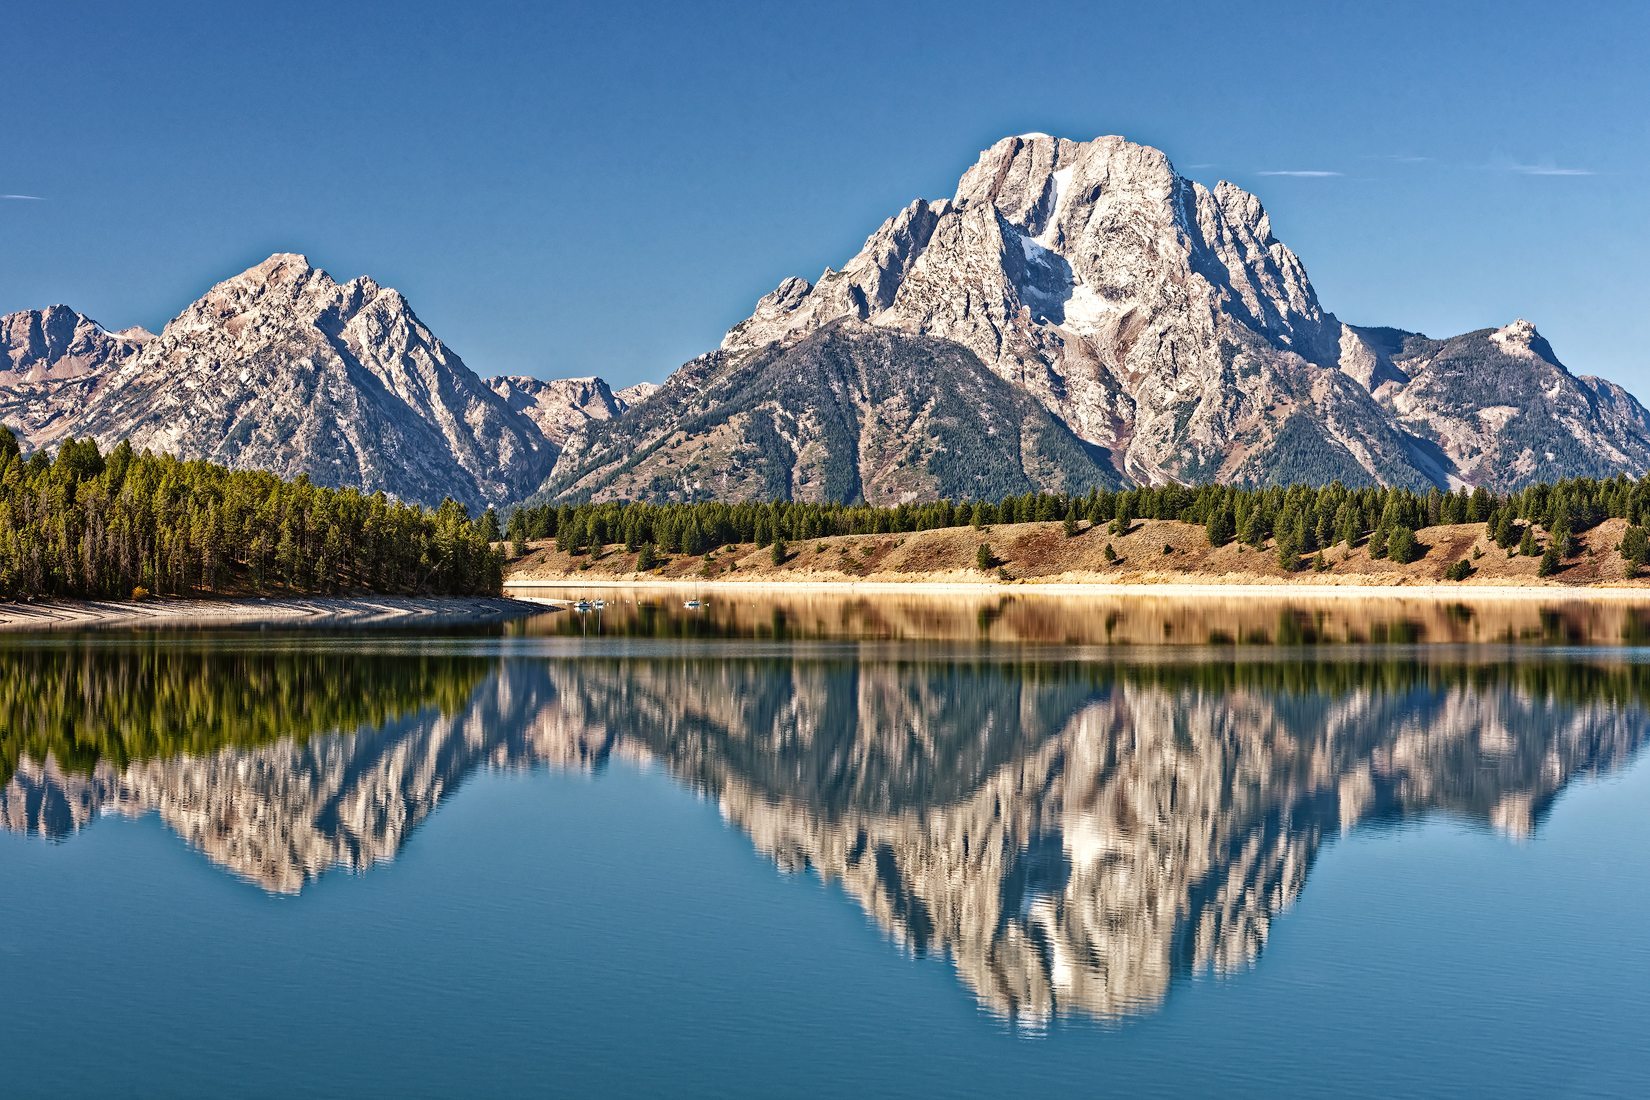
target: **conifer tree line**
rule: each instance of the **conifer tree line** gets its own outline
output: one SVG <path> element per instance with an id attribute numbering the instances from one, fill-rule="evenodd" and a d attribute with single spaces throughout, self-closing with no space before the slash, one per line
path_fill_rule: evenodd
<path id="1" fill-rule="evenodd" d="M 266 472 L 233 471 L 218 465 L 137 451 L 123 442 L 104 455 L 93 440 L 66 440 L 53 455 L 41 450 L 24 459 L 14 434 L 0 426 L 0 597 L 124 598 L 144 594 L 346 593 L 492 595 L 501 590 L 502 561 L 491 545 L 498 527 L 491 512 L 476 520 L 451 499 L 432 510 L 354 491 L 318 487 L 304 477 L 288 482 Z"/>
<path id="2" fill-rule="evenodd" d="M 68 773 L 89 774 L 100 760 L 122 769 L 132 761 L 188 755 L 206 756 L 230 746 L 253 746 L 283 739 L 301 740 L 323 732 L 369 730 L 433 706 L 448 715 L 458 712 L 490 667 L 475 657 L 365 650 L 342 662 L 332 650 L 248 648 L 136 639 L 113 650 L 70 638 L 64 645 L 38 646 L 16 637 L 0 641 L 0 784 L 6 783 L 24 757 L 40 763 L 51 757 Z"/>
<path id="3" fill-rule="evenodd" d="M 1204 527 L 1212 546 L 1238 541 L 1256 548 L 1273 547 L 1286 568 L 1299 568 L 1303 557 L 1338 546 L 1366 546 L 1374 557 L 1409 562 L 1425 553 L 1416 532 L 1437 525 L 1481 523 L 1499 547 L 1541 557 L 1548 573 L 1578 551 L 1575 536 L 1608 518 L 1626 518 L 1631 525 L 1620 550 L 1637 568 L 1650 559 L 1650 480 L 1610 479 L 1576 479 L 1499 494 L 1483 488 L 1452 491 L 1331 485 L 1254 488 L 1218 485 L 1142 487 L 1115 491 L 1093 490 L 1085 495 L 1029 494 L 992 501 L 940 501 L 884 507 L 861 504 L 770 502 L 656 504 L 636 502 L 581 503 L 517 508 L 509 517 L 505 535 L 520 549 L 529 540 L 555 539 L 559 550 L 576 552 L 619 544 L 632 551 L 698 554 L 726 545 L 752 543 L 762 546 L 838 535 L 892 533 L 1034 521 L 1061 521 L 1068 536 L 1077 537 L 1085 522 L 1121 534 L 1141 519 L 1176 520 Z"/>

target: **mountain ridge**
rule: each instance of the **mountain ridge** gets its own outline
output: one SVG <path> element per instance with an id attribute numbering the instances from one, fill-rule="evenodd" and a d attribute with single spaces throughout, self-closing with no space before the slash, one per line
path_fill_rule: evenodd
<path id="1" fill-rule="evenodd" d="M 880 225 L 842 268 L 783 280 L 711 349 L 665 379 L 616 391 L 600 378 L 481 377 L 420 321 L 403 295 L 364 276 L 338 283 L 299 254 L 281 253 L 212 287 L 157 333 L 111 331 L 61 305 L 0 317 L 0 415 L 32 449 L 85 435 L 426 502 L 450 496 L 473 508 L 564 498 L 685 500 L 758 494 L 895 503 L 934 494 L 965 495 L 1117 484 L 1330 482 L 1506 489 L 1573 476 L 1650 473 L 1650 412 L 1621 385 L 1571 372 L 1528 320 L 1437 339 L 1399 328 L 1346 324 L 1322 306 L 1299 257 L 1277 238 L 1261 200 L 1226 180 L 1208 187 L 1179 175 L 1163 151 L 1111 135 L 1084 142 L 1029 133 L 996 141 L 963 173 L 951 198 L 914 200 Z"/>
<path id="2" fill-rule="evenodd" d="M 1111 469 L 1139 483 L 1330 481 L 1449 487 L 1483 484 L 1495 488 L 1582 474 L 1650 472 L 1650 414 L 1620 386 L 1571 375 L 1528 321 L 1436 341 L 1404 330 L 1347 325 L 1321 306 L 1300 259 L 1276 237 L 1260 199 L 1225 180 L 1210 188 L 1179 176 L 1163 152 L 1113 136 L 1082 143 L 1031 133 L 1003 139 L 983 152 L 949 199 L 917 199 L 883 223 L 841 269 L 827 268 L 818 281 L 787 277 L 727 333 L 716 353 L 729 371 L 766 348 L 789 345 L 844 319 L 914 338 L 940 338 L 967 349 L 1000 378 L 1036 397 Z M 637 479 L 562 465 L 539 496 L 593 492 L 599 498 Z M 591 434 L 627 463 L 652 443 L 622 423 Z M 685 395 L 705 385 L 703 356 L 664 383 L 666 395 L 680 376 Z M 1489 376 L 1511 371 L 1523 405 L 1508 411 Z M 684 485 L 666 496 L 686 500 L 711 491 Z"/>

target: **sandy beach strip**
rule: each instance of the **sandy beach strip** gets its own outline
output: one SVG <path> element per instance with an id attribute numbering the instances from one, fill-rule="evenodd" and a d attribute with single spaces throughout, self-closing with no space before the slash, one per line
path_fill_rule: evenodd
<path id="1" fill-rule="evenodd" d="M 141 601 L 52 600 L 0 602 L 0 630 L 86 629 L 105 627 L 135 628 L 179 626 L 422 626 L 483 624 L 510 620 L 544 612 L 543 604 L 506 597 L 295 597 L 196 599 L 153 598 Z"/>
<path id="2" fill-rule="evenodd" d="M 1470 601 L 1624 601 L 1650 604 L 1650 587 L 1637 585 L 1483 584 L 1381 584 L 1304 580 L 1269 582 L 1251 580 L 1224 582 L 1217 579 L 1108 581 L 1016 581 L 1006 582 L 922 579 L 902 580 L 801 578 L 794 580 L 760 579 L 516 577 L 504 580 L 505 591 L 529 600 L 533 591 L 577 590 L 582 591 L 651 590 L 680 593 L 810 593 L 944 595 L 998 595 L 1059 597 L 1148 597 L 1160 599 L 1249 599 L 1273 601 L 1341 599 L 1455 602 Z"/>

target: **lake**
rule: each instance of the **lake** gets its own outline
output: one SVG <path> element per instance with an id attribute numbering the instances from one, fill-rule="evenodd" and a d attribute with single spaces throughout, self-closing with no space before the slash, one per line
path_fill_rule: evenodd
<path id="1" fill-rule="evenodd" d="M 1650 1095 L 1650 763 L 1650 608 L 1628 604 L 1270 601 L 711 595 L 696 609 L 666 594 L 589 592 L 608 604 L 485 629 L 106 632 L 0 636 L 0 981 L 4 1095 L 580 1095 L 1405 1094 Z"/>

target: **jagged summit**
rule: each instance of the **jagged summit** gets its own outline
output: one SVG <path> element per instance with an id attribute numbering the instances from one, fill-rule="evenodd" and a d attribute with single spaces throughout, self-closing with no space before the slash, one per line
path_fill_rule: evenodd
<path id="1" fill-rule="evenodd" d="M 548 440 L 559 447 L 578 428 L 591 421 L 609 420 L 620 415 L 628 408 L 627 400 L 614 393 L 605 380 L 592 376 L 546 380 L 528 376 L 501 376 L 487 380 L 488 387 L 506 401 L 509 407 L 530 419 Z"/>
<path id="2" fill-rule="evenodd" d="M 139 327 L 112 334 L 92 319 L 65 305 L 58 304 L 35 310 L 22 311 L 0 317 L 0 378 L 8 378 L 13 383 L 32 383 L 83 375 L 108 356 L 125 357 L 153 335 Z"/>
<path id="3" fill-rule="evenodd" d="M 1524 318 L 1518 318 L 1513 322 L 1491 333 L 1490 339 L 1506 352 L 1513 355 L 1539 358 L 1552 365 L 1563 369 L 1550 344 L 1538 331 L 1535 324 Z"/>
<path id="4" fill-rule="evenodd" d="M 81 317 L 70 344 L 55 335 L 70 324 L 59 311 L 7 317 L 4 344 L 15 363 L 27 358 L 54 385 L 29 391 L 8 385 L 9 405 L 27 396 L 29 408 L 0 408 L 31 446 L 48 446 L 69 435 L 91 435 L 108 444 L 124 439 L 133 445 L 293 476 L 306 473 L 320 484 L 355 487 L 433 504 L 449 494 L 475 507 L 520 496 L 548 472 L 556 451 L 529 422 L 511 411 L 425 328 L 400 294 L 363 277 L 341 284 L 296 253 L 278 253 L 209 289 L 154 336 L 116 336 Z"/>
<path id="5" fill-rule="evenodd" d="M 849 323 L 958 345 L 1012 387 L 1031 395 L 1089 447 L 1099 481 L 1114 472 L 1133 482 L 1327 482 L 1505 486 L 1584 473 L 1650 471 L 1650 417 L 1625 391 L 1570 376 L 1530 325 L 1462 337 L 1527 399 L 1516 409 L 1469 373 L 1436 369 L 1432 349 L 1448 344 L 1402 331 L 1347 326 L 1321 305 L 1301 260 L 1279 239 L 1261 199 L 1227 180 L 1209 188 L 1179 175 L 1164 151 L 1113 135 L 1082 142 L 1030 132 L 1002 139 L 980 153 L 949 199 L 917 199 L 879 226 L 856 255 L 813 281 L 787 277 L 727 334 L 716 353 L 689 364 L 660 392 L 664 401 L 679 383 L 682 423 L 627 421 L 572 442 L 550 488 L 552 492 L 710 494 L 730 476 L 710 463 L 680 470 L 681 439 L 660 454 L 669 472 L 649 459 L 654 441 L 709 425 L 701 399 L 713 380 L 833 325 Z M 761 464 L 804 461 L 802 428 L 829 415 L 823 409 L 771 407 L 780 446 L 757 442 L 769 429 L 756 424 L 738 427 Z M 929 449 L 941 451 L 956 439 L 944 425 L 933 426 Z"/>
<path id="6" fill-rule="evenodd" d="M 137 354 L 153 335 L 138 327 L 111 334 L 90 317 L 62 304 L 0 316 L 0 422 L 31 443 L 42 437 L 60 436 L 74 428 L 80 412 L 91 402 L 109 371 Z"/>
<path id="7" fill-rule="evenodd" d="M 1437 340 L 1404 329 L 1346 325 L 1321 304 L 1302 262 L 1280 239 L 1261 199 L 1227 180 L 1208 187 L 1179 175 L 1164 151 L 1113 135 L 1081 141 L 1030 132 L 996 141 L 964 169 L 951 198 L 915 199 L 879 226 L 841 267 L 783 280 L 709 353 L 686 364 L 661 387 L 614 391 L 598 379 L 479 378 L 420 321 L 403 295 L 364 276 L 340 283 L 299 253 L 278 253 L 213 287 L 156 335 L 110 333 L 66 307 L 9 316 L 0 346 L 0 414 L 37 447 L 80 433 L 430 501 L 451 494 L 473 505 L 559 496 L 681 498 L 776 495 L 900 502 L 936 492 L 985 492 L 1127 483 L 1369 483 L 1507 488 L 1570 476 L 1650 473 L 1650 413 L 1620 386 L 1569 371 L 1529 321 Z"/>
<path id="8" fill-rule="evenodd" d="M 155 335 L 138 328 L 115 334 L 65 306 L 0 317 L 0 420 L 19 431 L 27 448 L 51 446 L 68 436 L 91 435 L 108 445 L 125 438 L 135 445 L 293 476 L 305 473 L 319 484 L 359 488 L 432 504 L 449 495 L 474 508 L 511 503 L 528 494 L 548 475 L 566 436 L 588 420 L 617 416 L 629 406 L 601 380 L 480 379 L 418 319 L 404 295 L 364 275 L 340 282 L 300 253 L 280 252 L 212 286 Z M 625 391 L 638 399 L 647 389 Z"/>

